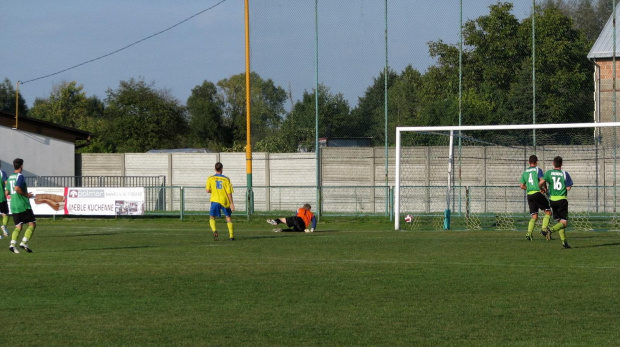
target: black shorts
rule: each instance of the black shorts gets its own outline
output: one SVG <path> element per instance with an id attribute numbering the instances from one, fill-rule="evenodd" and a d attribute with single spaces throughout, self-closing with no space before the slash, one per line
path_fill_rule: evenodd
<path id="1" fill-rule="evenodd" d="M 557 220 L 568 220 L 568 202 L 567 198 L 562 200 L 556 201 L 551 201 L 551 207 L 553 211 L 553 218 Z"/>
<path id="2" fill-rule="evenodd" d="M 287 226 L 293 228 L 294 231 L 304 231 L 305 229 L 305 223 L 302 218 L 297 216 L 292 216 L 294 217 L 286 217 L 286 222 Z"/>
<path id="3" fill-rule="evenodd" d="M 32 223 L 36 223 L 36 220 L 34 215 L 32 209 L 29 209 L 21 213 L 13 214 L 13 219 L 15 226 L 22 224 Z"/>
<path id="4" fill-rule="evenodd" d="M 542 211 L 550 210 L 550 207 L 549 202 L 545 196 L 542 193 L 538 192 L 538 193 L 527 195 L 527 200 L 529 208 L 531 214 L 537 214 L 539 210 L 544 210 Z"/>
<path id="5" fill-rule="evenodd" d="M 0 202 L 0 214 L 9 214 L 9 210 L 7 201 L 2 201 L 4 202 Z"/>

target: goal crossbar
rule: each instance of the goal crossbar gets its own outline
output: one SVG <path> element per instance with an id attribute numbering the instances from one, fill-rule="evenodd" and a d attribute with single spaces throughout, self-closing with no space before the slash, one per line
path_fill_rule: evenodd
<path id="1" fill-rule="evenodd" d="M 395 221 L 395 230 L 400 230 L 400 193 L 401 145 L 401 132 L 431 132 L 448 131 L 452 134 L 458 131 L 500 130 L 529 130 L 552 129 L 585 128 L 595 128 L 620 127 L 620 122 L 602 122 L 598 123 L 570 123 L 548 124 L 522 124 L 500 125 L 472 125 L 450 126 L 428 126 L 406 127 L 396 127 L 396 139 L 395 168 L 396 172 L 395 177 L 394 201 Z"/>

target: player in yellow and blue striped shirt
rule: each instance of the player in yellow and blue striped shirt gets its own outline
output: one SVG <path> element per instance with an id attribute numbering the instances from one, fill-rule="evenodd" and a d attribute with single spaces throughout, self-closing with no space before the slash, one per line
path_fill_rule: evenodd
<path id="1" fill-rule="evenodd" d="M 219 161 L 215 165 L 215 175 L 208 177 L 206 184 L 206 192 L 211 194 L 210 200 L 211 204 L 210 211 L 210 218 L 209 223 L 212 230 L 215 242 L 219 240 L 219 238 L 216 227 L 215 217 L 221 217 L 221 213 L 223 212 L 226 218 L 230 240 L 235 240 L 232 220 L 231 215 L 235 208 L 232 195 L 234 191 L 230 179 L 222 174 L 223 170 L 223 166 Z"/>

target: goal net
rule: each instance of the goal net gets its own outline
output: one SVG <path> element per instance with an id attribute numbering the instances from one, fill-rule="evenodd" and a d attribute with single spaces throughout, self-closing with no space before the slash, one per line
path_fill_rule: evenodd
<path id="1" fill-rule="evenodd" d="M 483 126 L 398 127 L 396 133 L 396 171 L 394 197 L 395 217 L 395 229 L 430 229 L 477 230 L 490 229 L 513 230 L 525 230 L 529 215 L 526 193 L 520 188 L 519 181 L 522 173 L 528 166 L 529 155 L 535 154 L 538 158 L 538 166 L 545 171 L 553 168 L 553 158 L 560 155 L 563 159 L 562 169 L 570 173 L 575 184 L 568 194 L 569 208 L 569 227 L 578 230 L 620 230 L 618 215 L 618 182 L 617 161 L 618 143 L 617 139 L 619 122 L 611 123 L 591 123 Z M 414 217 L 408 223 L 404 220 L 407 215 Z"/>

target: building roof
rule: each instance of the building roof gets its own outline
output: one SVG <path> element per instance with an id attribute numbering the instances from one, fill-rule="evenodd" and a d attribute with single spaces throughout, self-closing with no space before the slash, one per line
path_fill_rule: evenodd
<path id="1" fill-rule="evenodd" d="M 601 32 L 587 56 L 588 59 L 612 58 L 614 54 L 614 41 L 613 12 L 606 24 Z M 620 52 L 620 29 L 617 25 L 615 29 L 616 35 L 616 57 L 618 57 Z M 620 18 L 620 11 L 616 10 L 616 23 Z"/>
<path id="2" fill-rule="evenodd" d="M 95 134 L 77 129 L 56 124 L 38 119 L 20 115 L 17 120 L 18 129 L 32 133 L 50 137 L 74 143 L 79 140 L 89 142 Z M 15 128 L 16 122 L 15 115 L 0 110 L 0 126 Z"/>
<path id="3" fill-rule="evenodd" d="M 152 149 L 146 152 L 149 153 L 211 153 L 213 152 L 204 148 L 179 148 L 177 149 Z"/>

